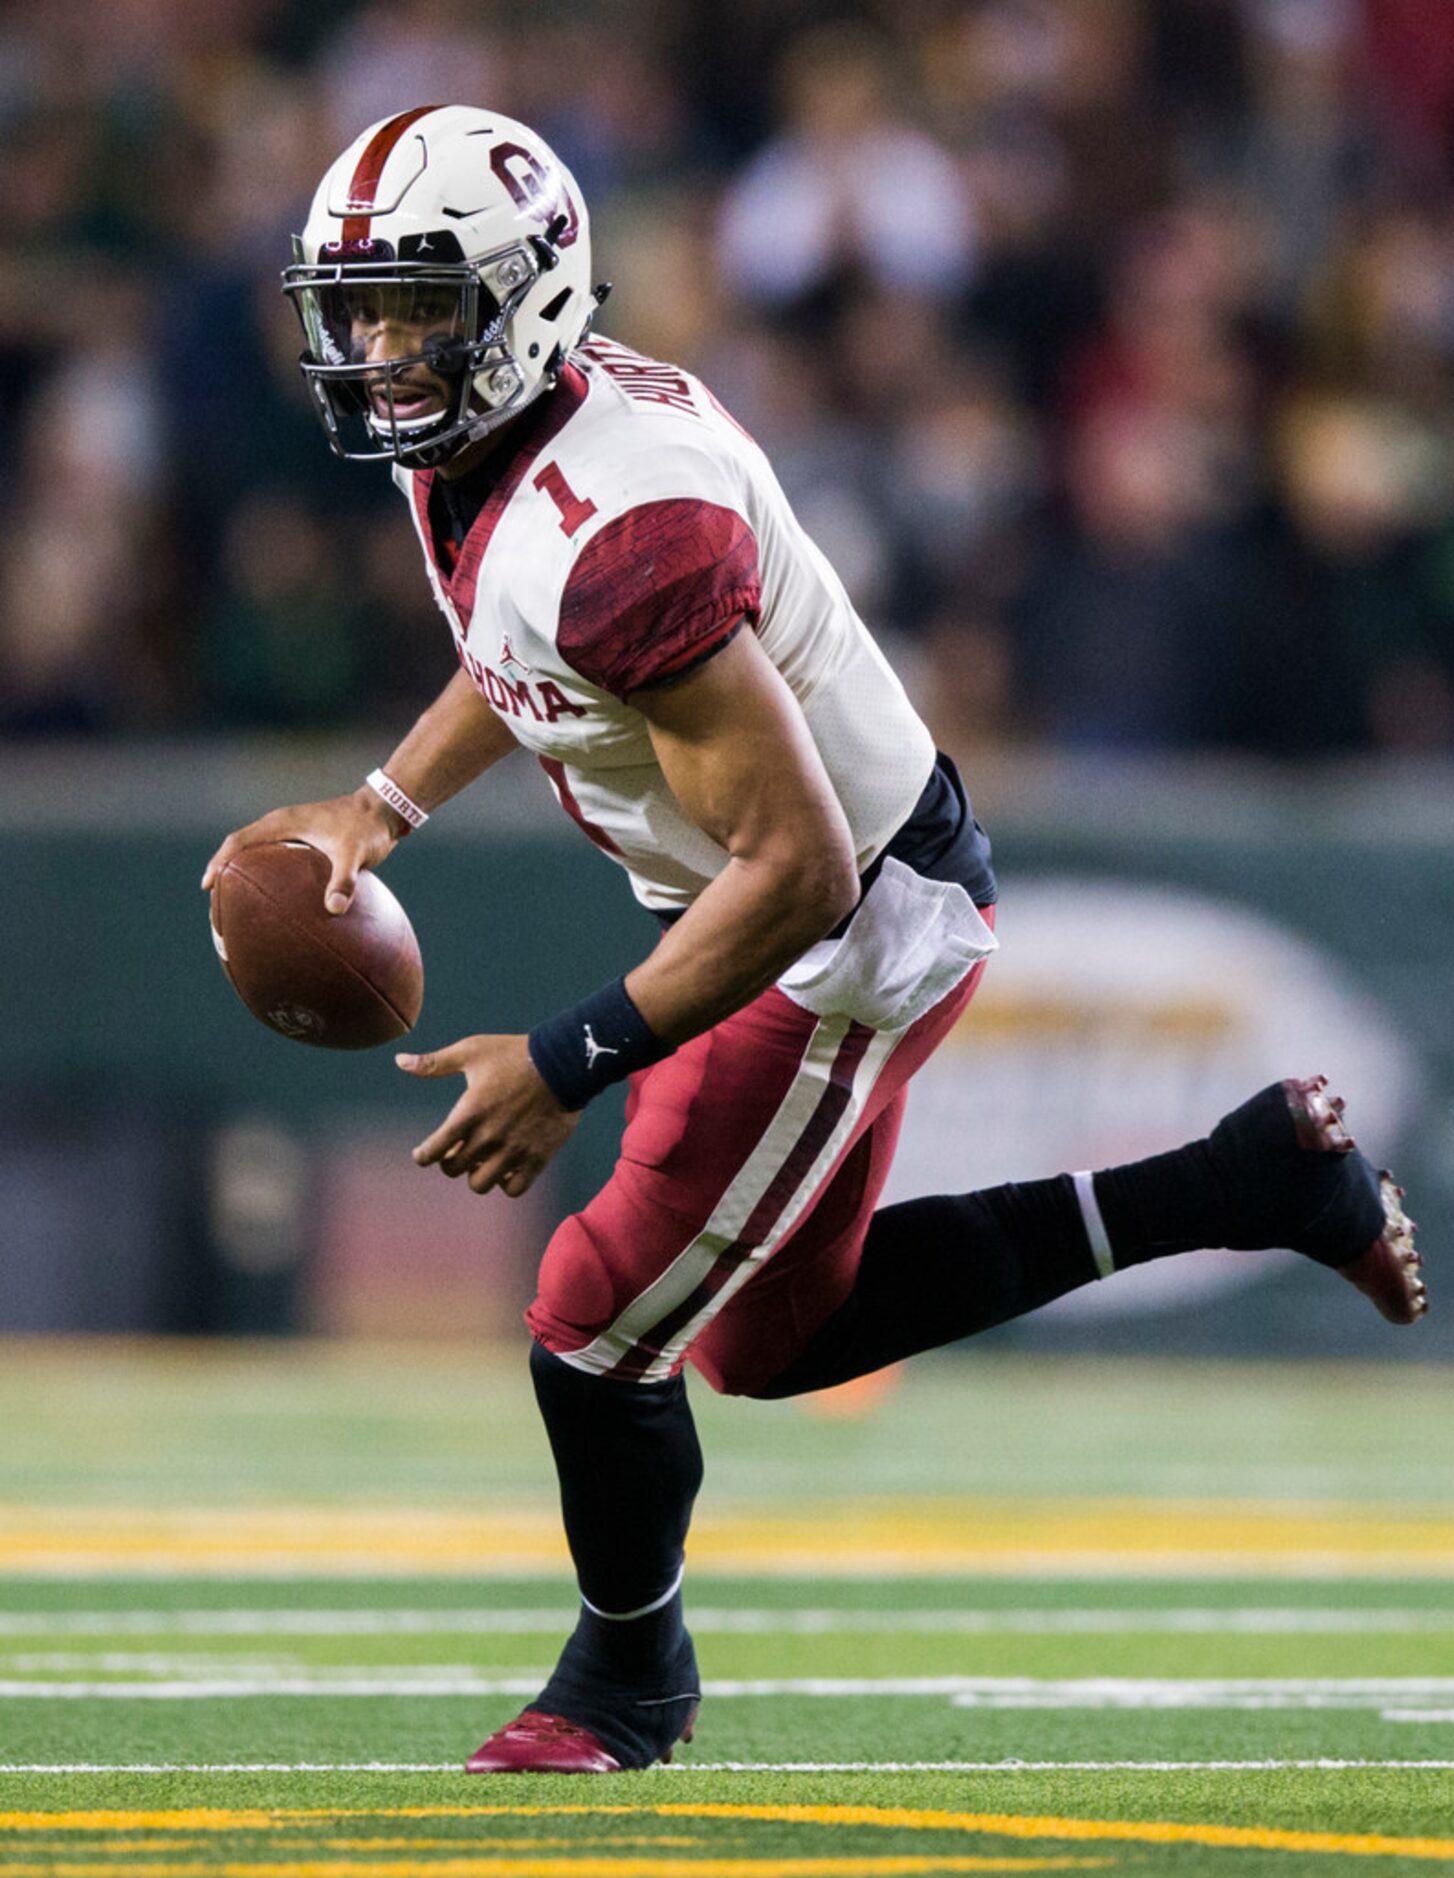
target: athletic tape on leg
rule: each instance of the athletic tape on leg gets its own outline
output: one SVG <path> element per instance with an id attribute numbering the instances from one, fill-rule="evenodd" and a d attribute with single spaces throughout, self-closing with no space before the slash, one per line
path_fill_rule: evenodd
<path id="1" fill-rule="evenodd" d="M 1111 1245 L 1095 1193 L 1093 1175 L 1088 1171 L 1073 1172 L 1072 1178 L 1087 1238 L 1100 1278 L 1111 1276 L 1116 1269 Z"/>
<path id="2" fill-rule="evenodd" d="M 600 1609 L 582 1595 L 581 1601 L 585 1608 L 595 1616 L 610 1622 L 629 1622 L 652 1614 L 664 1608 L 676 1595 L 684 1581 L 684 1563 L 666 1590 L 656 1599 L 636 1609 L 625 1612 L 608 1612 Z"/>

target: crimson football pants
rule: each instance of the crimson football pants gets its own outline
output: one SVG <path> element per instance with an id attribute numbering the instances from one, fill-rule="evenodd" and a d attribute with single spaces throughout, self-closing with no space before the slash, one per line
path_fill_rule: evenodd
<path id="1" fill-rule="evenodd" d="M 775 988 L 631 1080 L 620 1156 L 612 1177 L 583 1211 L 563 1222 L 548 1244 L 527 1322 L 539 1344 L 577 1370 L 623 1382 L 662 1382 L 689 1361 L 715 1389 L 732 1394 L 763 1394 L 853 1292 L 866 1236 L 896 1149 L 910 1079 L 955 1025 L 975 993 L 984 961 L 906 1031 L 880 1032 L 846 1018 L 818 1018 Z"/>

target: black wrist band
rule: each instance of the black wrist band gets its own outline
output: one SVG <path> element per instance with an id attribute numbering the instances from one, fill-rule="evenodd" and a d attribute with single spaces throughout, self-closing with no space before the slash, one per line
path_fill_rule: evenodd
<path id="1" fill-rule="evenodd" d="M 574 1006 L 534 1027 L 526 1038 L 532 1062 L 558 1102 L 567 1110 L 579 1110 L 605 1088 L 669 1055 L 674 1047 L 658 1038 L 637 1009 L 626 990 L 623 977 Z"/>

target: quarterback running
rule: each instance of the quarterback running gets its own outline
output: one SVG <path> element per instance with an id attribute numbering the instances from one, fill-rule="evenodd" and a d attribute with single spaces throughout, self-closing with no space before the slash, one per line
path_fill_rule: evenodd
<path id="1" fill-rule="evenodd" d="M 589 216 L 573 178 L 534 132 L 495 111 L 446 105 L 405 111 L 366 130 L 324 175 L 283 282 L 306 338 L 301 367 L 335 454 L 390 464 L 454 645 L 459 669 L 379 768 L 350 795 L 276 811 L 226 838 L 202 884 L 248 843 L 300 838 L 329 857 L 328 910 L 345 910 L 359 878 L 449 799 L 523 744 L 584 836 L 618 862 L 662 931 L 650 955 L 522 1036 L 474 1035 L 398 1062 L 412 1076 L 463 1078 L 464 1090 L 413 1159 L 481 1192 L 528 1190 L 601 1090 L 626 1082 L 625 1129 L 612 1178 L 549 1239 L 529 1317 L 532 1377 L 553 1452 L 582 1605 L 577 1625 L 542 1693 L 468 1760 L 470 1771 L 604 1772 L 649 1766 L 693 1734 L 700 1684 L 682 1599 L 685 1540 L 702 1467 L 683 1366 L 725 1393 L 774 1398 L 831 1386 L 1011 1318 L 1128 1265 L 1205 1246 L 1292 1247 L 1351 1281 L 1394 1323 L 1414 1323 L 1427 1302 L 1399 1190 L 1358 1153 L 1321 1078 L 1290 1079 L 1258 1092 L 1199 1141 L 1128 1166 L 878 1207 L 912 1075 L 960 1019 L 997 944 L 991 852 L 956 770 L 933 742 L 828 563 L 799 525 L 764 454 L 694 375 L 596 335 Z"/>

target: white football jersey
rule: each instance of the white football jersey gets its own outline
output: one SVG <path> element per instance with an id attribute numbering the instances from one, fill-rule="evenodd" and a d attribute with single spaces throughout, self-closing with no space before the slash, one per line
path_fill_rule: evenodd
<path id="1" fill-rule="evenodd" d="M 682 812 L 665 781 L 634 693 L 678 675 L 710 656 L 744 616 L 798 700 L 849 823 L 862 872 L 911 814 L 935 764 L 932 738 L 855 611 L 834 571 L 798 523 L 764 454 L 695 377 L 597 336 L 573 353 L 555 389 L 522 419 L 515 447 L 453 559 L 437 548 L 428 515 L 434 472 L 397 469 L 461 663 L 483 696 L 545 768 L 562 804 L 593 840 L 628 870 L 637 899 L 659 912 L 685 908 L 720 871 L 729 855 Z"/>

